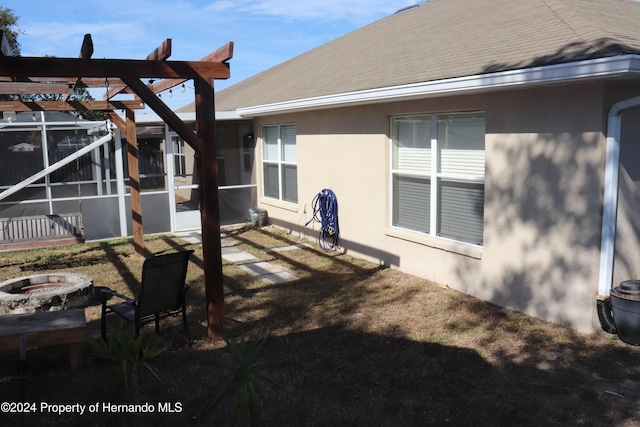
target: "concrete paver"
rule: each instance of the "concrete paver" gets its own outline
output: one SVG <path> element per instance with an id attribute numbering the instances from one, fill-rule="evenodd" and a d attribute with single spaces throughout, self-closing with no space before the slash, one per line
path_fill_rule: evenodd
<path id="1" fill-rule="evenodd" d="M 276 264 L 260 260 L 253 255 L 236 247 L 238 242 L 234 239 L 222 233 L 221 247 L 223 260 L 237 264 L 244 271 L 269 283 L 281 283 L 292 280 L 296 278 L 295 274 L 283 268 Z M 198 231 L 183 232 L 176 233 L 177 236 L 192 244 L 202 244 L 201 233 Z M 308 247 L 313 247 L 307 243 L 298 244 L 263 250 L 266 253 L 276 253 Z"/>

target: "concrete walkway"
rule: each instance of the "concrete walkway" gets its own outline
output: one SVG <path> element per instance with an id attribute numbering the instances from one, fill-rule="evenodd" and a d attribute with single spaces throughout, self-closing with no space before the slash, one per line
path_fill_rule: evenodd
<path id="1" fill-rule="evenodd" d="M 221 236 L 222 259 L 237 264 L 240 269 L 269 283 L 280 283 L 296 279 L 295 274 L 275 264 L 260 260 L 251 254 L 237 247 L 239 242 L 223 232 Z M 197 231 L 175 233 L 175 235 L 180 238 L 192 244 L 202 244 L 201 232 Z M 303 243 L 301 244 L 291 245 L 264 250 L 265 253 L 280 252 L 298 249 L 305 247 L 313 247 L 309 244 Z"/>

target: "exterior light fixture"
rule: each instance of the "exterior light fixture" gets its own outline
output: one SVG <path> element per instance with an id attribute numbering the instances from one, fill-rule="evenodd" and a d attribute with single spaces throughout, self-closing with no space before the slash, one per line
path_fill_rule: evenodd
<path id="1" fill-rule="evenodd" d="M 7 112 L 3 112 L 3 120 L 10 123 L 16 119 L 16 112 L 12 111 L 5 111 Z"/>

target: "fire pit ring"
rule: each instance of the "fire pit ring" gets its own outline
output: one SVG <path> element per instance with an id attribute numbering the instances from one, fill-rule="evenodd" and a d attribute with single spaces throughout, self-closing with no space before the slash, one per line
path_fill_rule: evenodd
<path id="1" fill-rule="evenodd" d="M 93 292 L 93 278 L 85 274 L 63 272 L 59 273 L 41 274 L 22 277 L 13 279 L 0 283 L 0 315 L 7 314 L 33 313 L 39 311 L 56 311 L 84 307 L 91 299 Z"/>

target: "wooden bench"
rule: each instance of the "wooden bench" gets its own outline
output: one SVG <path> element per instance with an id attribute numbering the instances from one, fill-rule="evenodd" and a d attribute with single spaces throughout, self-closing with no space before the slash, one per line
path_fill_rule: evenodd
<path id="1" fill-rule="evenodd" d="M 4 218 L 0 218 L 0 249 L 22 249 L 35 247 L 84 243 L 84 236 L 81 212 L 59 214 L 27 216 Z"/>
<path id="2" fill-rule="evenodd" d="M 20 350 L 20 357 L 21 363 L 25 362 L 27 349 L 58 345 L 69 344 L 70 352 L 70 365 L 73 372 L 81 366 L 82 352 L 82 346 L 86 339 L 86 322 L 84 309 L 73 309 L 50 312 L 40 312 L 21 314 L 4 315 L 0 316 L 0 350 Z"/>

